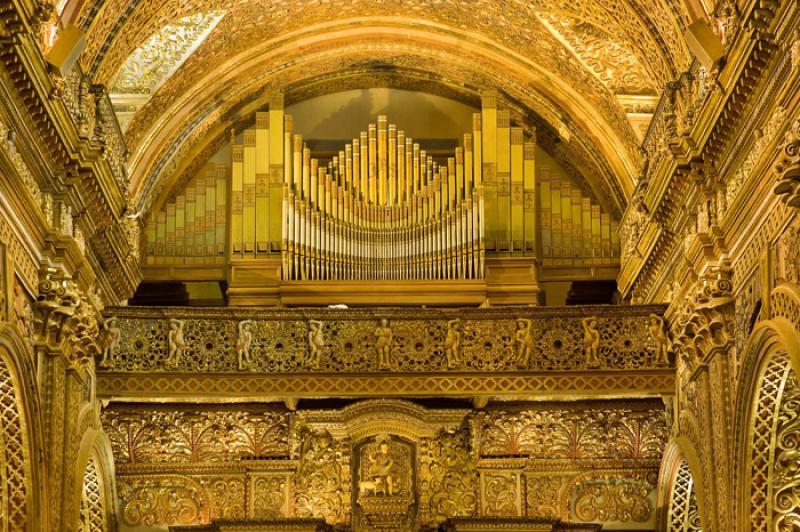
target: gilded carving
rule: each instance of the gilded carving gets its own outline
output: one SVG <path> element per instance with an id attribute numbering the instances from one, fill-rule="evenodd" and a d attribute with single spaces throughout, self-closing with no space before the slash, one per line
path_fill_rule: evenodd
<path id="1" fill-rule="evenodd" d="M 357 480 L 357 491 L 355 500 L 358 507 L 354 517 L 357 530 L 411 530 L 414 521 L 415 509 L 414 504 L 416 487 L 414 482 L 415 460 L 413 445 L 392 437 L 387 434 L 379 434 L 373 439 L 367 441 L 356 447 L 354 455 Z"/>
<path id="2" fill-rule="evenodd" d="M 103 326 L 105 333 L 102 343 L 102 358 L 99 367 L 104 368 L 113 367 L 111 355 L 118 349 L 122 333 L 118 326 L 116 317 L 110 317 L 104 321 Z"/>
<path id="3" fill-rule="evenodd" d="M 522 516 L 520 500 L 521 494 L 520 473 L 516 472 L 496 471 L 482 471 L 480 476 L 481 482 L 482 514 L 486 516 Z"/>
<path id="4" fill-rule="evenodd" d="M 238 327 L 238 337 L 236 346 L 238 363 L 238 369 L 241 370 L 248 369 L 252 362 L 250 351 L 253 338 L 253 334 L 252 329 L 254 324 L 252 320 L 244 320 L 239 322 Z"/>
<path id="5" fill-rule="evenodd" d="M 297 471 L 295 497 L 296 513 L 298 517 L 320 517 L 331 523 L 341 522 L 345 514 L 345 494 L 346 488 L 344 462 L 341 446 L 326 430 L 314 431 L 305 428 L 301 437 L 300 464 Z"/>
<path id="6" fill-rule="evenodd" d="M 474 516 L 477 509 L 477 499 L 474 486 L 477 478 L 475 461 L 470 452 L 469 434 L 466 429 L 459 430 L 443 430 L 434 438 L 424 440 L 420 445 L 419 488 L 422 509 L 426 514 L 425 519 L 438 524 L 449 517 L 466 516 Z"/>
<path id="7" fill-rule="evenodd" d="M 215 478 L 201 481 L 208 493 L 212 503 L 211 514 L 211 519 L 233 519 L 245 517 L 245 485 L 243 480 L 238 478 Z"/>
<path id="8" fill-rule="evenodd" d="M 592 521 L 645 522 L 649 520 L 652 512 L 652 506 L 648 497 L 654 486 L 644 479 L 630 478 L 609 478 L 605 479 L 594 479 L 582 482 L 575 488 L 574 493 L 575 500 L 574 509 L 575 516 L 582 521 Z"/>
<path id="9" fill-rule="evenodd" d="M 168 342 L 169 351 L 165 364 L 168 367 L 175 367 L 179 364 L 180 359 L 187 347 L 184 337 L 184 320 L 170 319 L 169 323 Z"/>
<path id="10" fill-rule="evenodd" d="M 375 349 L 378 356 L 378 367 L 382 370 L 391 369 L 392 361 L 391 357 L 392 349 L 392 342 L 394 334 L 386 318 L 382 318 L 374 334 L 376 338 L 375 345 Z"/>
<path id="11" fill-rule="evenodd" d="M 652 313 L 649 317 L 649 321 L 648 330 L 652 339 L 656 345 L 656 355 L 657 363 L 664 365 L 669 365 L 669 354 L 671 347 L 669 339 L 664 329 L 664 323 L 663 318 Z"/>
<path id="12" fill-rule="evenodd" d="M 531 320 L 520 317 L 517 321 L 517 329 L 514 336 L 516 349 L 517 362 L 518 366 L 524 369 L 528 367 L 531 355 L 534 349 L 534 339 L 531 332 L 532 324 Z"/>
<path id="13" fill-rule="evenodd" d="M 710 269 L 708 273 L 698 281 L 694 290 L 683 300 L 671 324 L 674 350 L 681 355 L 685 364 L 690 368 L 694 368 L 699 363 L 714 352 L 724 352 L 734 341 L 733 329 L 734 325 L 732 286 L 731 281 L 731 270 L 727 265 L 723 264 Z"/>
<path id="14" fill-rule="evenodd" d="M 459 366 L 461 362 L 462 325 L 461 319 L 454 319 L 447 322 L 448 327 L 447 334 L 444 345 L 448 368 L 454 368 Z"/>
<path id="15" fill-rule="evenodd" d="M 286 475 L 261 475 L 253 478 L 252 491 L 252 517 L 256 519 L 273 519 L 288 516 L 288 499 L 287 495 L 288 483 Z"/>
<path id="16" fill-rule="evenodd" d="M 307 338 L 309 349 L 309 355 L 308 366 L 313 369 L 318 369 L 320 366 L 320 361 L 326 347 L 323 330 L 323 323 L 319 320 L 309 320 L 308 325 L 308 331 Z"/>
<path id="17" fill-rule="evenodd" d="M 785 137 L 780 149 L 779 157 L 774 169 L 777 176 L 777 183 L 774 189 L 775 193 L 783 197 L 787 204 L 796 208 L 800 208 L 800 118 L 796 118 L 793 122 Z"/>
<path id="18" fill-rule="evenodd" d="M 167 477 L 162 479 L 118 479 L 119 485 L 118 489 L 122 504 L 122 518 L 129 527 L 145 526 L 204 523 L 208 521 L 208 505 L 203 490 L 188 480 L 182 481 L 182 477 Z"/>
<path id="19" fill-rule="evenodd" d="M 288 429 L 285 415 L 271 412 L 257 413 L 241 412 L 146 411 L 142 412 L 107 410 L 102 413 L 103 425 L 111 441 L 116 463 L 166 463 L 228 461 L 246 458 L 254 459 L 288 455 Z"/>
<path id="20" fill-rule="evenodd" d="M 584 329 L 584 353 L 587 367 L 596 367 L 600 365 L 600 360 L 598 356 L 598 351 L 600 340 L 600 334 L 597 328 L 597 317 L 589 317 L 583 319 L 582 322 Z"/>
<path id="21" fill-rule="evenodd" d="M 326 313 L 326 320 L 308 320 L 301 312 L 289 309 L 258 317 L 233 316 L 214 310 L 171 312 L 166 319 L 135 309 L 105 309 L 106 316 L 120 318 L 117 324 L 121 332 L 119 348 L 110 353 L 109 366 L 119 371 L 139 372 L 179 370 L 197 372 L 238 372 L 240 357 L 248 370 L 256 373 L 291 372 L 359 372 L 386 369 L 413 372 L 444 371 L 448 369 L 463 371 L 571 370 L 595 369 L 586 364 L 593 361 L 598 369 L 663 369 L 663 360 L 656 355 L 659 345 L 650 333 L 650 314 L 660 315 L 661 307 L 630 308 L 608 308 L 602 318 L 595 317 L 596 329 L 585 330 L 580 316 L 573 313 L 521 316 L 510 309 L 475 309 L 469 312 L 436 313 L 425 317 L 424 310 L 412 313 L 398 311 L 377 326 L 370 315 L 351 309 Z M 591 340 L 588 361 L 584 341 Z"/>
<path id="22" fill-rule="evenodd" d="M 798 471 L 798 459 L 800 459 L 800 389 L 794 372 L 790 370 L 786 377 L 783 393 L 777 415 L 777 425 L 775 435 L 775 451 L 772 478 L 773 486 L 772 490 L 773 523 L 773 530 L 790 530 L 800 526 L 800 471 Z"/>
<path id="23" fill-rule="evenodd" d="M 38 339 L 52 347 L 61 348 L 71 364 L 78 369 L 93 368 L 94 356 L 100 353 L 98 316 L 97 309 L 93 306 L 85 295 L 80 292 L 75 282 L 61 275 L 49 274 L 38 285 L 39 296 L 35 304 L 34 320 Z"/>
<path id="24" fill-rule="evenodd" d="M 548 410 L 526 410 L 516 413 L 493 411 L 479 414 L 481 437 L 480 455 L 487 456 L 526 455 L 532 458 L 563 459 L 640 458 L 658 459 L 661 455 L 668 435 L 662 410 L 651 409 L 640 411 L 610 410 L 597 410 L 579 411 L 546 409 Z"/>

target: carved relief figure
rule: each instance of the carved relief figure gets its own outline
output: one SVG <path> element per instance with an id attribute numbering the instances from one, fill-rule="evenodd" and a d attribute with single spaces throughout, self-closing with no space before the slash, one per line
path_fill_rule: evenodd
<path id="1" fill-rule="evenodd" d="M 308 361 L 309 365 L 312 369 L 318 369 L 320 365 L 320 361 L 325 347 L 325 342 L 323 334 L 323 323 L 318 320 L 309 320 L 307 337 L 309 353 L 309 357 Z"/>
<path id="2" fill-rule="evenodd" d="M 376 328 L 375 333 L 376 339 L 375 348 L 378 355 L 379 369 L 384 370 L 390 369 L 391 361 L 391 345 L 393 338 L 393 332 L 389 325 L 388 319 L 382 318 L 380 321 L 380 325 Z"/>
<path id="3" fill-rule="evenodd" d="M 520 318 L 517 321 L 517 328 L 514 339 L 516 350 L 517 365 L 521 368 L 527 368 L 534 345 L 534 339 L 531 331 L 532 323 L 530 319 Z"/>
<path id="4" fill-rule="evenodd" d="M 244 320 L 239 322 L 238 327 L 237 354 L 238 366 L 239 370 L 243 370 L 249 368 L 252 362 L 250 351 L 253 338 L 252 328 L 255 323 L 251 320 Z"/>
<path id="5" fill-rule="evenodd" d="M 393 496 L 395 489 L 395 478 L 394 474 L 395 464 L 394 460 L 389 453 L 389 435 L 380 435 L 375 438 L 378 445 L 377 451 L 367 455 L 368 460 L 366 476 L 373 482 L 373 494 L 380 490 L 383 495 Z M 361 489 L 361 482 L 359 486 Z"/>
<path id="6" fill-rule="evenodd" d="M 656 345 L 656 364 L 663 365 L 669 365 L 669 354 L 671 347 L 669 339 L 664 330 L 663 323 L 663 319 L 655 314 L 650 314 L 648 321 L 648 329 L 649 333 Z"/>
<path id="7" fill-rule="evenodd" d="M 447 358 L 448 368 L 456 368 L 460 363 L 462 336 L 462 324 L 460 319 L 449 320 L 447 335 L 445 339 L 445 353 Z"/>
<path id="8" fill-rule="evenodd" d="M 589 367 L 596 367 L 600 365 L 600 360 L 598 355 L 598 351 L 600 340 L 600 334 L 597 328 L 597 317 L 589 317 L 583 319 L 582 322 L 584 329 L 584 352 L 586 364 Z"/>
<path id="9" fill-rule="evenodd" d="M 31 306 L 28 301 L 20 284 L 15 284 L 14 289 L 14 298 L 13 307 L 17 322 L 22 331 L 23 335 L 30 339 L 31 343 L 33 342 L 33 333 L 34 327 L 33 312 Z"/>
<path id="10" fill-rule="evenodd" d="M 110 358 L 119 345 L 121 337 L 121 331 L 117 325 L 118 318 L 112 317 L 105 320 L 104 325 L 106 333 L 103 341 L 102 350 L 102 358 L 100 363 L 100 367 L 113 367 L 113 362 Z"/>
<path id="11" fill-rule="evenodd" d="M 321 517 L 330 522 L 337 522 L 343 516 L 343 500 L 342 493 L 343 473 L 341 464 L 342 456 L 337 447 L 336 443 L 327 431 L 313 431 L 306 429 L 301 434 L 302 445 L 300 463 L 296 480 L 296 512 L 298 517 Z"/>
<path id="12" fill-rule="evenodd" d="M 166 362 L 167 366 L 173 367 L 177 366 L 179 359 L 186 349 L 186 344 L 183 331 L 184 321 L 176 319 L 170 319 L 169 324 L 168 342 L 169 352 Z"/>

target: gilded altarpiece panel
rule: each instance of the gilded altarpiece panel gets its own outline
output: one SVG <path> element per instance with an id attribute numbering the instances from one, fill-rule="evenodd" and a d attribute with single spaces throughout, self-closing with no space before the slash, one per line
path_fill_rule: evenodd
<path id="1" fill-rule="evenodd" d="M 452 518 L 492 519 L 513 517 L 544 518 L 575 523 L 613 523 L 616 529 L 644 529 L 654 526 L 656 477 L 667 434 L 663 404 L 658 401 L 596 401 L 581 403 L 508 403 L 479 410 L 469 408 L 429 409 L 408 401 L 379 399 L 356 402 L 339 410 L 301 410 L 293 412 L 256 405 L 212 407 L 181 406 L 169 411 L 142 405 L 113 405 L 102 413 L 115 455 L 123 529 L 207 523 L 221 519 L 321 518 L 333 525 L 360 532 L 375 530 L 415 531 L 431 528 Z"/>

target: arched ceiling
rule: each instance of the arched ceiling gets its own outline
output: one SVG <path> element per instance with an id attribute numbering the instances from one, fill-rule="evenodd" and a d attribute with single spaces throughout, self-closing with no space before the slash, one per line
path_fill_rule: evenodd
<path id="1" fill-rule="evenodd" d="M 664 85 L 688 68 L 690 57 L 681 36 L 689 17 L 683 2 L 664 0 L 218 0 L 69 0 L 74 18 L 86 31 L 87 44 L 80 64 L 96 83 L 117 86 L 123 71 L 127 85 L 136 84 L 136 68 L 141 69 L 142 94 L 126 129 L 132 190 L 140 209 L 150 210 L 225 140 L 229 128 L 246 128 L 255 110 L 264 106 L 269 91 L 283 90 L 289 102 L 356 87 L 382 86 L 426 91 L 475 104 L 484 90 L 497 90 L 518 124 L 537 132 L 538 140 L 614 213 L 622 211 L 640 165 L 638 146 L 641 124 L 631 120 L 632 115 L 646 115 Z"/>

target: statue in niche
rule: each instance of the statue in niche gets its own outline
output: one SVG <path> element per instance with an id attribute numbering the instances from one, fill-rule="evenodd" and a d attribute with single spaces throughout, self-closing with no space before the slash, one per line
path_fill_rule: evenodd
<path id="1" fill-rule="evenodd" d="M 401 465 L 395 459 L 395 454 L 391 439 L 387 434 L 379 434 L 375 439 L 375 443 L 369 447 L 362 457 L 359 475 L 358 489 L 361 495 L 367 495 L 393 497 L 400 494 L 401 487 L 400 470 Z"/>
<path id="2" fill-rule="evenodd" d="M 307 337 L 309 353 L 309 366 L 313 369 L 319 369 L 321 358 L 325 347 L 325 342 L 323 334 L 323 325 L 322 321 L 316 320 L 309 320 Z"/>
<path id="3" fill-rule="evenodd" d="M 121 331 L 117 325 L 118 317 L 111 317 L 106 319 L 103 325 L 106 332 L 102 346 L 102 358 L 100 364 L 100 368 L 113 367 L 113 364 L 111 357 L 119 345 L 121 337 Z"/>
<path id="4" fill-rule="evenodd" d="M 516 319 L 517 329 L 515 332 L 514 341 L 516 348 L 516 354 L 517 364 L 519 368 L 527 369 L 529 363 L 530 357 L 534 347 L 534 339 L 531 331 L 532 327 L 532 323 L 531 319 L 520 318 Z"/>
<path id="5" fill-rule="evenodd" d="M 250 351 L 253 338 L 253 330 L 254 322 L 251 320 L 244 320 L 239 322 L 238 327 L 237 351 L 238 369 L 243 370 L 248 369 L 252 363 L 252 359 Z"/>
<path id="6" fill-rule="evenodd" d="M 374 332 L 376 339 L 375 348 L 378 355 L 378 365 L 380 370 L 389 370 L 391 367 L 391 345 L 393 338 L 393 332 L 389 325 L 388 319 L 382 318 L 379 325 Z"/>
<path id="7" fill-rule="evenodd" d="M 650 314 L 648 321 L 648 331 L 656 346 L 655 355 L 656 353 L 656 365 L 669 365 L 669 353 L 671 349 L 670 341 L 664 330 L 662 318 L 654 314 Z"/>
<path id="8" fill-rule="evenodd" d="M 589 368 L 594 368 L 600 366 L 600 360 L 598 355 L 598 351 L 600 340 L 600 334 L 597 328 L 597 317 L 589 317 L 583 319 L 582 322 L 584 330 L 584 352 L 586 364 Z"/>
<path id="9" fill-rule="evenodd" d="M 168 345 L 169 351 L 166 361 L 166 365 L 169 367 L 176 367 L 186 348 L 183 329 L 185 321 L 176 319 L 169 319 Z"/>
<path id="10" fill-rule="evenodd" d="M 461 357 L 462 329 L 462 323 L 460 319 L 448 320 L 448 329 L 445 341 L 445 352 L 447 359 L 448 368 L 455 368 L 459 366 Z"/>

